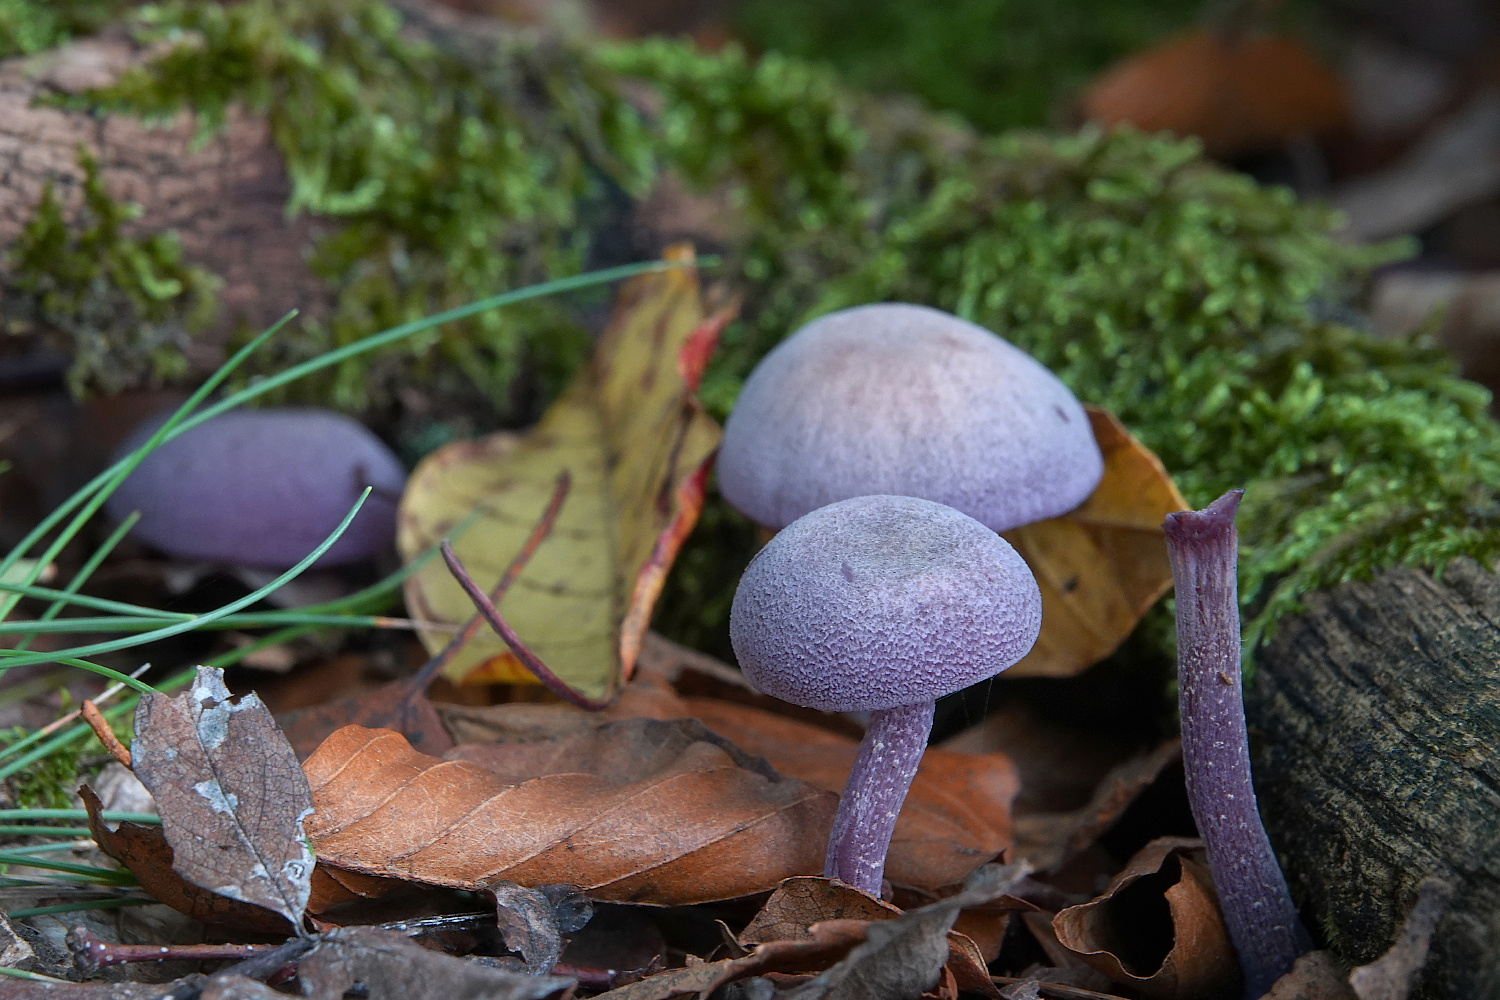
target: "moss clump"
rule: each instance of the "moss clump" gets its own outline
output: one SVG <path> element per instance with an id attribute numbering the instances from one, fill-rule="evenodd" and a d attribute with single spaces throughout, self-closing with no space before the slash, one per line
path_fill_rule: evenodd
<path id="1" fill-rule="evenodd" d="M 188 32 L 194 40 L 122 80 L 99 98 L 105 107 L 157 116 L 192 110 L 206 131 L 219 126 L 232 103 L 267 115 L 292 183 L 288 210 L 339 218 L 340 230 L 313 248 L 311 264 L 339 293 L 333 313 L 280 340 L 262 363 L 279 368 L 367 335 L 520 284 L 582 269 L 588 247 L 587 221 L 622 191 L 642 192 L 650 179 L 650 151 L 639 116 L 616 94 L 598 67 L 570 51 L 544 44 L 484 42 L 404 19 L 382 3 L 339 0 L 250 0 L 232 5 L 200 2 L 169 4 L 149 11 L 146 21 L 158 34 Z M 457 369 L 503 415 L 522 364 L 528 362 L 554 385 L 566 377 L 587 351 L 587 338 L 572 317 L 552 301 L 482 315 L 404 344 L 399 361 L 373 370 L 360 360 L 294 385 L 287 392 L 356 411 L 389 403 L 399 383 Z"/>
<path id="2" fill-rule="evenodd" d="M 184 263 L 180 246 L 172 233 L 159 233 L 138 239 L 124 235 L 124 226 L 139 215 L 138 207 L 115 202 L 104 188 L 95 160 L 80 149 L 79 160 L 84 172 L 82 203 L 74 219 L 68 220 L 52 183 L 46 186 L 35 212 L 10 249 L 0 281 L 5 329 L 12 334 L 40 333 L 55 338 L 72 359 L 67 382 L 76 396 L 88 391 L 111 392 L 181 378 L 189 372 L 183 352 L 192 331 L 205 325 L 215 312 L 214 277 Z"/>
<path id="3" fill-rule="evenodd" d="M 99 30 L 128 6 L 128 0 L 0 0 L 0 58 L 38 53 L 67 42 L 71 38 Z"/>
<path id="4" fill-rule="evenodd" d="M 199 0 L 157 10 L 158 29 L 190 30 L 192 39 L 104 95 L 113 106 L 161 114 L 192 107 L 210 128 L 236 100 L 268 115 L 294 182 L 291 208 L 340 217 L 343 231 L 317 248 L 315 260 L 340 293 L 336 313 L 293 346 L 309 352 L 522 280 L 572 270 L 612 227 L 616 207 L 667 169 L 705 186 L 726 185 L 750 232 L 732 265 L 748 292 L 746 318 L 729 332 L 703 388 L 709 404 L 724 413 L 753 362 L 802 321 L 843 305 L 890 298 L 934 304 L 991 327 L 1047 362 L 1086 400 L 1112 408 L 1161 456 L 1196 505 L 1232 486 L 1246 486 L 1244 592 L 1259 631 L 1305 592 L 1392 565 L 1500 556 L 1500 427 L 1484 415 L 1485 392 L 1456 378 L 1440 354 L 1417 342 L 1380 342 L 1336 316 L 1368 267 L 1396 251 L 1347 248 L 1329 238 L 1329 214 L 1202 162 L 1194 145 L 1127 133 L 980 138 L 907 105 L 875 102 L 845 87 L 830 71 L 778 55 L 753 60 L 732 47 L 713 56 L 662 41 L 605 49 L 447 37 L 428 24 L 406 23 L 376 0 L 251 0 L 229 7 Z M 497 314 L 407 349 L 404 378 L 458 366 L 500 406 L 526 358 L 578 356 L 576 328 L 554 305 Z M 744 524 L 723 510 L 709 512 L 663 603 L 681 637 L 706 645 L 722 640 L 722 609 L 750 540 Z M 354 409 L 369 401 L 369 371 L 353 365 L 310 391 Z M 649 117 L 618 98 L 617 75 L 643 79 L 656 91 Z"/>

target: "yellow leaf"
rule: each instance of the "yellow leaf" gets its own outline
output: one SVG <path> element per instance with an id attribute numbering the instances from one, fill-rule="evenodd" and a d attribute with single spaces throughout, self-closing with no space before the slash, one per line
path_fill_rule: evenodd
<path id="1" fill-rule="evenodd" d="M 534 427 L 524 434 L 500 433 L 447 446 L 425 458 L 412 475 L 401 503 L 398 542 L 404 559 L 413 559 L 476 509 L 480 516 L 453 544 L 481 588 L 490 589 L 528 537 L 564 469 L 571 475 L 571 489 L 552 530 L 498 606 L 525 643 L 563 680 L 590 697 L 603 697 L 628 677 L 668 568 L 701 509 L 709 460 L 721 433 L 692 395 L 731 309 L 707 317 L 694 271 L 677 269 L 640 277 L 625 285 L 591 362 Z M 407 580 L 407 603 L 417 618 L 454 625 L 469 620 L 474 607 L 442 565 L 434 561 Z M 528 682 L 533 679 L 493 633 L 482 632 L 445 667 L 448 676 L 463 683 Z M 435 653 L 451 636 L 424 632 L 422 641 Z M 690 248 L 672 248 L 669 259 L 692 260 Z"/>
<path id="2" fill-rule="evenodd" d="M 1043 613 L 1041 634 L 1032 652 L 1006 672 L 1006 677 L 1033 676 L 1064 677 L 1076 675 L 1116 650 L 1149 607 L 1171 586 L 1171 569 L 1161 528 L 1165 515 L 1189 507 L 1158 459 L 1105 410 L 1087 407 L 1094 434 L 1104 457 L 1104 473 L 1098 487 L 1082 505 L 1068 514 L 1003 533 L 1031 567 L 1041 588 Z"/>

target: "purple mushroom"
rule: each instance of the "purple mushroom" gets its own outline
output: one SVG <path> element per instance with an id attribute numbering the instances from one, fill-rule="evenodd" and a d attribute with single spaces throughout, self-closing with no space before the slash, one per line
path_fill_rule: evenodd
<path id="1" fill-rule="evenodd" d="M 119 521 L 136 509 L 142 514 L 131 535 L 173 556 L 276 569 L 290 568 L 334 531 L 367 485 L 376 488 L 344 535 L 316 563 L 324 567 L 370 558 L 389 547 L 394 539 L 396 504 L 407 477 L 396 456 L 365 426 L 339 413 L 313 409 L 229 411 L 156 448 L 109 499 L 106 510 Z M 166 419 L 165 414 L 144 422 L 120 448 L 118 458 L 138 448 Z"/>
<path id="2" fill-rule="evenodd" d="M 824 710 L 871 712 L 866 732 L 840 802 L 829 841 L 824 874 L 878 897 L 895 820 L 922 757 L 931 728 L 935 699 L 1000 672 L 1021 659 L 1037 640 L 1041 613 L 1040 593 L 1033 575 L 1016 551 L 988 527 L 950 507 L 913 497 L 881 495 L 849 499 L 814 510 L 783 529 L 756 556 L 742 578 L 733 601 L 730 624 L 733 647 L 747 678 L 761 691 L 797 705 Z"/>
<path id="3" fill-rule="evenodd" d="M 750 375 L 726 424 L 717 465 L 720 489 L 727 501 L 756 523 L 776 530 L 821 506 L 856 496 L 886 494 L 915 496 L 952 506 L 998 532 L 1059 515 L 1084 501 L 1102 477 L 1102 458 L 1083 407 L 1062 382 L 1029 355 L 981 327 L 941 311 L 918 305 L 886 303 L 841 310 L 808 323 L 767 355 Z"/>
<path id="4" fill-rule="evenodd" d="M 1244 491 L 1232 490 L 1202 510 L 1169 514 L 1163 523 L 1175 582 L 1179 700 L 1186 784 L 1192 812 L 1205 845 L 1229 934 L 1241 962 L 1247 998 L 1261 998 L 1311 946 L 1259 815 L 1253 786 L 1241 689 L 1241 637 L 1237 590 L 1237 534 L 1233 520 Z"/>

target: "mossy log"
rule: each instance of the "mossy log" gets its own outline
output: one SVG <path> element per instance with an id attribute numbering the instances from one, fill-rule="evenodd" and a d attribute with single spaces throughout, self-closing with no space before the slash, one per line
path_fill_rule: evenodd
<path id="1" fill-rule="evenodd" d="M 112 196 L 141 208 L 131 233 L 176 232 L 188 260 L 220 278 L 220 334 L 196 342 L 204 356 L 192 358 L 195 368 L 209 371 L 220 362 L 218 347 L 237 324 L 262 328 L 293 307 L 316 313 L 327 310 L 329 290 L 307 267 L 306 250 L 324 227 L 310 216 L 288 218 L 285 209 L 291 185 L 265 117 L 233 111 L 222 130 L 200 145 L 194 141 L 198 126 L 188 113 L 167 122 L 148 123 L 128 115 L 102 115 L 53 103 L 111 83 L 127 68 L 145 61 L 153 53 L 118 30 L 31 57 L 6 60 L 0 67 L 0 249 L 11 247 L 25 224 L 33 217 L 45 186 L 52 184 L 69 213 L 83 200 L 80 148 L 97 159 L 105 186 Z"/>
<path id="2" fill-rule="evenodd" d="M 1350 583 L 1307 597 L 1305 613 L 1281 619 L 1276 636 L 1257 654 L 1257 670 L 1246 697 L 1252 730 L 1258 731 L 1257 784 L 1263 814 L 1296 892 L 1334 949 L 1351 962 L 1369 962 L 1388 946 L 1422 878 L 1435 873 L 1457 887 L 1452 906 L 1439 928 L 1424 976 L 1424 996 L 1471 1000 L 1500 997 L 1500 668 L 1500 578 L 1470 560 L 1458 560 L 1439 576 L 1415 569 L 1392 569 L 1367 582 Z"/>

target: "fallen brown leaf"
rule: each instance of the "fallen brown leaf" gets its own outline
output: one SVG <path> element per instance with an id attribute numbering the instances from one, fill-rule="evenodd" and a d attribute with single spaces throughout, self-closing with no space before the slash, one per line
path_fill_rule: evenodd
<path id="1" fill-rule="evenodd" d="M 1212 156 L 1227 157 L 1277 147 L 1298 135 L 1324 133 L 1345 123 L 1349 114 L 1343 84 L 1302 43 L 1291 37 L 1202 30 L 1190 31 L 1129 58 L 1102 74 L 1083 96 L 1085 116 L 1104 124 L 1130 123 L 1145 131 L 1169 130 L 1184 136 L 1198 136 Z"/>
<path id="2" fill-rule="evenodd" d="M 836 793 L 841 792 L 857 751 L 857 739 L 808 722 L 743 703 L 677 695 L 660 668 L 653 669 L 643 655 L 640 673 L 625 686 L 615 704 L 597 716 L 560 705 L 510 704 L 482 707 L 438 706 L 450 731 L 463 740 L 509 744 L 553 739 L 595 727 L 599 718 L 695 718 L 742 750 L 764 758 L 779 773 Z M 969 754 L 929 748 L 901 811 L 887 860 L 886 875 L 893 883 L 932 892 L 961 884 L 972 871 L 1012 846 L 1010 804 L 1019 787 L 1014 764 L 1006 754 Z M 692 654 L 692 664 L 676 663 L 677 667 L 709 674 L 717 690 L 732 688 L 738 672 L 701 654 Z M 659 661 L 673 645 L 652 634 L 643 648 Z M 753 700 L 775 704 L 756 694 Z"/>
<path id="3" fill-rule="evenodd" d="M 1003 753 L 975 755 L 928 748 L 898 818 L 886 864 L 886 877 L 893 883 L 932 891 L 961 884 L 971 872 L 1012 847 L 1011 804 L 1020 786 L 1013 762 Z M 681 709 L 749 753 L 764 757 L 778 772 L 836 793 L 842 790 L 859 748 L 856 740 L 756 708 L 706 698 L 682 698 Z"/>
<path id="4" fill-rule="evenodd" d="M 554 532 L 498 607 L 522 639 L 562 680 L 589 697 L 607 696 L 628 678 L 667 570 L 702 508 L 709 457 L 717 446 L 720 431 L 692 396 L 730 309 L 708 316 L 693 271 L 677 269 L 640 277 L 622 286 L 616 309 L 589 365 L 527 434 L 504 433 L 445 446 L 424 459 L 409 480 L 400 511 L 398 545 L 407 560 L 430 547 L 475 509 L 481 516 L 453 545 L 481 584 L 498 577 L 563 470 L 571 475 L 572 491 Z M 458 624 L 471 618 L 473 606 L 448 571 L 436 563 L 413 574 L 406 583 L 407 606 L 424 621 Z M 529 683 L 534 678 L 494 635 L 480 634 L 445 666 L 446 676 L 458 681 Z M 446 634 L 422 633 L 430 652 L 448 642 Z M 672 260 L 691 260 L 692 249 L 678 246 L 667 253 Z"/>
<path id="5" fill-rule="evenodd" d="M 1006 671 L 1006 677 L 1040 676 L 1065 677 L 1076 675 L 1115 651 L 1154 602 L 1171 586 L 1171 571 L 1161 527 L 1165 515 L 1188 506 L 1158 458 L 1127 431 L 1113 415 L 1096 407 L 1085 407 L 1105 462 L 1102 480 L 1082 505 L 1067 514 L 1002 533 L 1033 569 L 1042 595 L 1042 624 L 1038 640 L 1027 656 Z"/>
<path id="6" fill-rule="evenodd" d="M 1089 802 L 1080 809 L 1065 813 L 1042 813 L 1016 816 L 1015 856 L 1028 861 L 1041 873 L 1055 872 L 1066 862 L 1085 850 L 1120 817 L 1137 796 L 1155 781 L 1167 767 L 1181 758 L 1180 741 L 1173 739 L 1162 744 L 1153 751 L 1132 758 L 1111 769 L 1097 787 Z"/>
<path id="7" fill-rule="evenodd" d="M 783 878 L 819 869 L 836 797 L 794 779 L 782 777 L 690 719 L 667 722 L 627 718 L 545 744 L 456 747 L 447 760 L 417 753 L 395 732 L 349 727 L 336 733 L 305 763 L 316 809 L 308 830 L 321 861 L 338 869 L 471 890 L 502 877 L 526 885 L 572 882 L 596 899 L 671 905 L 734 897 L 768 889 Z"/>
<path id="8" fill-rule="evenodd" d="M 272 910 L 297 927 L 306 907 L 314 858 L 302 826 L 312 810 L 312 799 L 295 755 L 262 703 L 253 693 L 233 702 L 219 670 L 199 666 L 196 680 L 186 693 L 171 698 L 157 693 L 144 696 L 137 707 L 131 751 L 134 772 L 156 800 L 166 840 L 172 849 L 172 869 L 192 883 L 213 892 Z"/>
<path id="9" fill-rule="evenodd" d="M 898 907 L 867 895 L 841 882 L 820 877 L 800 876 L 784 880 L 738 937 L 740 944 L 747 947 L 774 941 L 811 939 L 810 926 L 824 921 L 849 919 L 870 920 L 892 919 L 902 913 Z"/>
<path id="10" fill-rule="evenodd" d="M 306 759 L 334 732 L 348 725 L 395 730 L 405 736 L 413 747 L 425 753 L 441 754 L 455 746 L 438 711 L 421 690 L 415 690 L 409 679 L 388 682 L 371 691 L 284 713 L 277 720 L 299 759 Z"/>
<path id="11" fill-rule="evenodd" d="M 1238 964 L 1223 921 L 1201 841 L 1161 837 L 1140 850 L 1113 880 L 1102 895 L 1088 903 L 1063 909 L 1052 921 L 1059 942 L 1113 980 L 1164 1000 L 1195 1000 L 1224 993 L 1238 976 Z"/>

